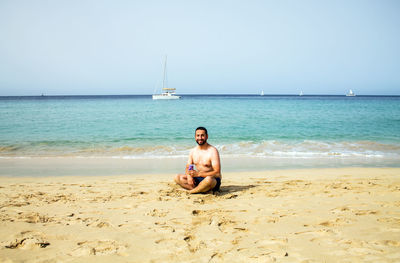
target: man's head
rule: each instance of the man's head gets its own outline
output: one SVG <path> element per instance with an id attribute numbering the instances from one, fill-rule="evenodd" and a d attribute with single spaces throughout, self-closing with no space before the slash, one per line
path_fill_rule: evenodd
<path id="1" fill-rule="evenodd" d="M 207 129 L 203 127 L 198 127 L 195 131 L 195 139 L 198 145 L 202 146 L 203 145 L 206 143 L 207 143 L 208 136 Z"/>

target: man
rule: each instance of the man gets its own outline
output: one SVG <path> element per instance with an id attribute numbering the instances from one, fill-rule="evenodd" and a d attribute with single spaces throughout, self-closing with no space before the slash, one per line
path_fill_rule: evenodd
<path id="1" fill-rule="evenodd" d="M 219 152 L 215 147 L 207 143 L 208 135 L 206 128 L 202 127 L 198 127 L 195 132 L 195 139 L 198 145 L 191 150 L 186 167 L 185 174 L 179 174 L 175 176 L 175 182 L 192 194 L 199 193 L 204 193 L 211 190 L 218 191 L 221 184 L 221 170 Z M 194 164 L 198 170 L 189 170 L 189 166 Z"/>

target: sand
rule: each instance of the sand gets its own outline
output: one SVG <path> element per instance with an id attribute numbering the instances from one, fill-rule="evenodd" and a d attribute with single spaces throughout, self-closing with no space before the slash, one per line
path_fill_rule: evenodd
<path id="1" fill-rule="evenodd" d="M 400 262 L 400 168 L 341 168 L 330 169 L 281 170 L 245 173 L 225 173 L 220 193 L 213 194 L 189 195 L 172 184 L 173 174 L 116 176 L 24 177 L 14 178 L 0 176 L 0 262 Z"/>

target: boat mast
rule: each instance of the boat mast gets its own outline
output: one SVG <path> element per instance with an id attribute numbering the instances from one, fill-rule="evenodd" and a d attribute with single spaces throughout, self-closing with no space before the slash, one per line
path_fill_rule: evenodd
<path id="1" fill-rule="evenodd" d="M 167 70 L 166 72 L 167 60 L 167 54 L 165 57 L 164 66 L 163 81 L 163 90 L 167 89 L 166 88 L 166 78 L 167 76 L 166 77 L 167 72 L 166 74 Z"/>

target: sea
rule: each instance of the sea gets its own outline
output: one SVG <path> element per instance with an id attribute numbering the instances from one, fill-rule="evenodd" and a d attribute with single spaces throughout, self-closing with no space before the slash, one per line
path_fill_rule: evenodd
<path id="1" fill-rule="evenodd" d="M 223 167 L 228 170 L 299 168 L 322 167 L 400 167 L 400 96 L 362 96 L 348 97 L 344 96 L 234 95 L 182 95 L 181 100 L 152 100 L 151 95 L 122 95 L 120 96 L 58 96 L 0 97 L 0 159 L 43 158 L 61 157 L 78 158 L 92 158 L 138 160 L 162 160 L 185 159 L 196 144 L 194 138 L 195 129 L 200 126 L 206 127 L 209 135 L 208 142 L 216 147 L 220 152 L 222 166 L 225 160 L 236 160 Z"/>

